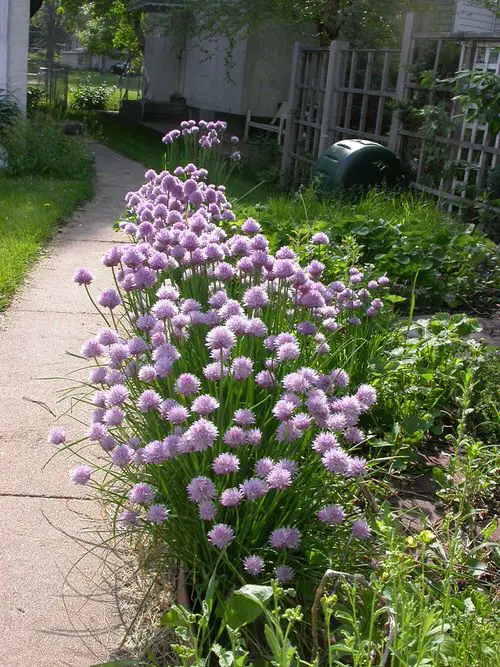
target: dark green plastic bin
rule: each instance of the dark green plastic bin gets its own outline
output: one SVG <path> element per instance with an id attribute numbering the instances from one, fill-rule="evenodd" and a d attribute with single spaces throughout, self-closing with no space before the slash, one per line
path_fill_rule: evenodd
<path id="1" fill-rule="evenodd" d="M 353 189 L 364 191 L 372 187 L 383 186 L 390 188 L 396 188 L 404 185 L 404 173 L 401 163 L 394 153 L 380 144 L 367 140 L 353 139 L 340 141 L 334 144 L 319 158 L 314 171 L 315 185 L 318 192 L 339 189 Z"/>

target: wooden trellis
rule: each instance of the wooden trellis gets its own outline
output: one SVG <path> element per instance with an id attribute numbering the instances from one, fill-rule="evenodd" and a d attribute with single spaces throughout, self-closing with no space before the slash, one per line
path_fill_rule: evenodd
<path id="1" fill-rule="evenodd" d="M 316 48 L 296 43 L 289 96 L 290 112 L 284 146 L 282 166 L 283 181 L 296 185 L 309 180 L 316 160 L 331 143 L 348 138 L 362 138 L 382 143 L 398 154 L 404 163 L 410 168 L 413 187 L 447 201 L 450 207 L 459 202 L 471 202 L 484 191 L 488 172 L 500 163 L 500 135 L 493 136 L 486 125 L 467 122 L 451 99 L 452 95 L 441 86 L 423 90 L 418 80 L 423 69 L 432 71 L 436 77 L 448 76 L 459 69 L 487 70 L 500 75 L 500 35 L 460 34 L 424 34 L 416 31 L 417 16 L 411 12 L 406 18 L 404 35 L 400 49 L 356 49 L 341 41 L 332 42 L 329 48 Z M 430 136 L 421 130 L 408 127 L 393 106 L 401 108 L 416 95 L 420 95 L 420 102 L 431 105 L 439 102 L 449 116 L 449 126 L 445 132 Z"/>

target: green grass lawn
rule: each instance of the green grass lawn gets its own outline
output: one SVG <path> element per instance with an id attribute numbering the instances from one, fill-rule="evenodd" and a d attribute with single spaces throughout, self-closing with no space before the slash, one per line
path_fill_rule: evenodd
<path id="1" fill-rule="evenodd" d="M 25 176 L 16 178 L 0 177 L 0 310 L 4 309 L 9 303 L 13 294 L 39 253 L 41 247 L 52 235 L 55 229 L 65 217 L 92 194 L 92 183 L 90 179 L 82 180 L 59 180 Z"/>

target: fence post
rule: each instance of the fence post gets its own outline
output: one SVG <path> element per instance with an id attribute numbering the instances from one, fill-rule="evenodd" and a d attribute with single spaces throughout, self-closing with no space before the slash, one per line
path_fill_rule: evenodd
<path id="1" fill-rule="evenodd" d="M 406 13 L 404 32 L 402 40 L 398 75 L 397 79 L 395 96 L 394 99 L 398 102 L 406 98 L 406 78 L 408 74 L 408 67 L 411 61 L 411 55 L 412 37 L 416 14 L 413 12 Z M 401 124 L 399 118 L 399 114 L 397 110 L 393 110 L 388 142 L 388 148 L 397 154 L 399 147 L 399 132 Z"/>
<path id="2" fill-rule="evenodd" d="M 292 144 L 293 130 L 293 116 L 295 104 L 296 90 L 295 91 L 300 55 L 300 42 L 295 42 L 294 46 L 292 66 L 288 99 L 288 110 L 286 120 L 286 124 L 280 172 L 280 184 L 282 187 L 286 185 L 287 176 L 290 164 L 290 156 Z"/>
<path id="3" fill-rule="evenodd" d="M 329 139 L 329 130 L 331 124 L 337 125 L 341 96 L 340 89 L 342 85 L 341 76 L 341 51 L 349 48 L 349 42 L 345 41 L 332 41 L 329 48 L 329 55 L 325 94 L 322 115 L 322 119 L 318 155 L 322 155 L 328 147 Z"/>

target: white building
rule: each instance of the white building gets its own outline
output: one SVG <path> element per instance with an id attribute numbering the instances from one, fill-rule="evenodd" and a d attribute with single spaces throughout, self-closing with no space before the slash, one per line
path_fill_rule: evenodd
<path id="1" fill-rule="evenodd" d="M 20 107 L 24 109 L 26 105 L 27 85 L 27 72 L 30 8 L 30 0 L 0 0 L 0 92 L 5 91 L 16 99 Z"/>
<path id="2" fill-rule="evenodd" d="M 273 117 L 281 103 L 287 101 L 291 71 L 293 46 L 296 40 L 316 45 L 315 27 L 310 25 L 294 28 L 279 26 L 266 28 L 239 41 L 232 52 L 233 67 L 227 76 L 226 61 L 227 42 L 221 39 L 203 43 L 189 37 L 183 37 L 179 30 L 168 30 L 166 19 L 161 21 L 161 8 L 173 4 L 173 0 L 135 0 L 134 6 L 151 12 L 151 23 L 156 25 L 147 33 L 144 59 L 146 80 L 145 99 L 159 106 L 164 103 L 167 112 L 170 97 L 178 95 L 185 98 L 187 106 L 200 111 L 208 118 L 208 112 L 243 115 L 250 109 L 255 116 Z M 500 21 L 493 12 L 474 4 L 474 0 L 435 0 L 435 8 L 427 22 L 428 30 L 450 32 L 475 32 L 488 33 L 500 30 Z"/>

